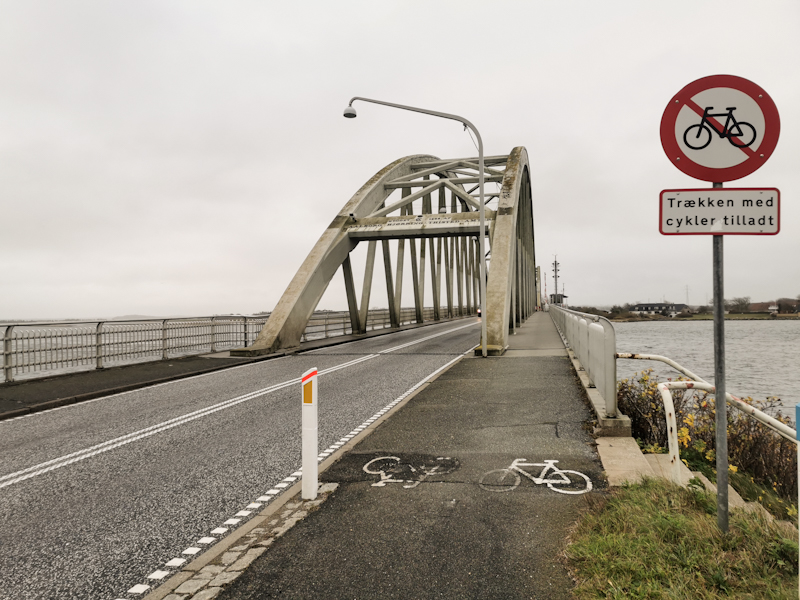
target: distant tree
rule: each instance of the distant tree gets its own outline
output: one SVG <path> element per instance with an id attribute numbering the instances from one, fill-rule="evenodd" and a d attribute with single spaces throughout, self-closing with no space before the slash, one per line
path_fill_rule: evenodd
<path id="1" fill-rule="evenodd" d="M 706 314 L 711 312 L 711 307 L 709 306 L 701 306 L 697 309 L 698 314 Z"/>
<path id="2" fill-rule="evenodd" d="M 796 300 L 789 298 L 779 298 L 776 302 L 778 308 L 778 312 L 783 314 L 795 312 L 796 304 Z"/>
<path id="3" fill-rule="evenodd" d="M 625 310 L 622 306 L 617 305 L 613 305 L 611 309 L 611 313 L 614 314 L 619 314 L 626 311 Z"/>
<path id="4" fill-rule="evenodd" d="M 730 310 L 734 312 L 741 313 L 745 313 L 750 311 L 751 297 L 737 297 L 730 299 L 726 299 L 725 302 L 726 307 Z"/>
<path id="5" fill-rule="evenodd" d="M 622 308 L 626 311 L 630 311 L 633 307 L 639 304 L 640 304 L 638 300 L 633 303 L 634 304 L 629 303 L 625 303 Z"/>

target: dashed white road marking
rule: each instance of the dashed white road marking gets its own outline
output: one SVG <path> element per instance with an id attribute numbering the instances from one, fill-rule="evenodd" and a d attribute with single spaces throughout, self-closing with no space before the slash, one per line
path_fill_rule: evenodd
<path id="1" fill-rule="evenodd" d="M 147 591 L 150 587 L 149 585 L 139 584 L 136 585 L 129 589 L 127 593 L 132 594 L 141 594 Z"/>
<path id="2" fill-rule="evenodd" d="M 174 558 L 166 563 L 165 566 L 170 567 L 179 567 L 186 563 L 186 559 L 180 558 Z"/>
<path id="3" fill-rule="evenodd" d="M 170 573 L 171 572 L 167 571 L 158 570 L 148 575 L 148 579 L 159 580 L 163 580 L 166 576 L 170 574 Z"/>

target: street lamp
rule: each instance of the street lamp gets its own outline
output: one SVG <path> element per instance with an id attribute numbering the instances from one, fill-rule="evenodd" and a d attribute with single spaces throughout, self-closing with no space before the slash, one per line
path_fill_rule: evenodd
<path id="1" fill-rule="evenodd" d="M 487 357 L 487 351 L 486 288 L 485 232 L 484 183 L 484 156 L 482 139 L 478 131 L 472 123 L 462 117 L 456 115 L 382 101 L 360 97 L 353 97 L 344 111 L 343 115 L 347 118 L 354 118 L 358 115 L 352 105 L 354 101 L 358 100 L 392 107 L 444 118 L 458 121 L 471 129 L 477 138 L 479 157 L 479 221 L 480 232 L 479 241 L 480 263 L 480 286 L 481 296 L 480 300 L 481 320 L 481 336 L 482 356 Z"/>

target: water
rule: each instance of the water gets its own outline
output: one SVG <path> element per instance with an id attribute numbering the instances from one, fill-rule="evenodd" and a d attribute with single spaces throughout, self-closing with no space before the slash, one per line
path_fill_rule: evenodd
<path id="1" fill-rule="evenodd" d="M 769 396 L 779 397 L 782 405 L 794 411 L 795 404 L 800 403 L 800 320 L 727 320 L 725 327 L 726 390 L 733 395 L 763 400 Z M 714 379 L 713 321 L 666 321 L 614 323 L 618 352 L 654 354 L 669 358 L 713 384 Z M 626 378 L 651 366 L 660 379 L 681 375 L 662 362 L 638 360 L 618 360 L 618 379 Z"/>

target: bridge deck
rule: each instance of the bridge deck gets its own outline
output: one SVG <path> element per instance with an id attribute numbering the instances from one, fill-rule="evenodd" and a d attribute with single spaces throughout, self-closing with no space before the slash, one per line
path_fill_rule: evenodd
<path id="1" fill-rule="evenodd" d="M 535 313 L 511 339 L 509 353 L 499 358 L 465 358 L 422 389 L 398 411 L 320 477 L 323 481 L 340 483 L 332 497 L 280 539 L 218 597 L 223 598 L 310 597 L 351 598 L 570 598 L 571 580 L 558 556 L 570 527 L 586 504 L 581 494 L 565 495 L 523 477 L 519 486 L 507 492 L 489 491 L 478 484 L 486 472 L 507 467 L 517 458 L 536 464 L 548 459 L 559 460 L 558 467 L 586 473 L 596 489 L 603 486 L 602 468 L 585 423 L 592 417 L 558 335 L 547 313 Z M 371 463 L 372 474 L 365 472 L 365 465 L 381 457 L 395 457 Z M 526 469 L 538 476 L 541 467 Z"/>

